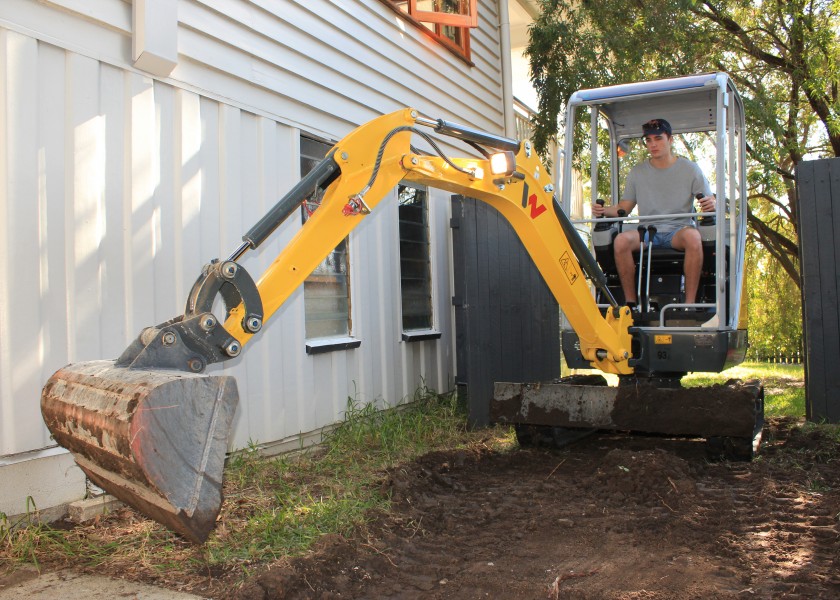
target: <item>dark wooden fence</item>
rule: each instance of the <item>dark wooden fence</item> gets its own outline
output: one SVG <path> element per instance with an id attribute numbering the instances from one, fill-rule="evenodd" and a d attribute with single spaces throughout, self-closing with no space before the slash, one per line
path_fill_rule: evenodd
<path id="1" fill-rule="evenodd" d="M 489 409 L 493 394 L 493 384 L 497 381 L 525 382 L 534 381 L 550 381 L 560 376 L 559 309 L 558 305 L 510 224 L 500 213 L 485 203 L 473 199 L 454 196 L 452 202 L 452 231 L 453 239 L 457 381 L 459 396 L 466 397 L 470 424 L 484 427 L 489 421 Z"/>
<path id="2" fill-rule="evenodd" d="M 838 304 L 840 271 L 840 158 L 801 162 L 796 169 L 797 178 L 800 254 L 802 281 L 805 351 L 806 415 L 809 420 L 816 421 L 840 422 L 840 308 Z M 767 306 L 772 311 L 772 300 Z"/>

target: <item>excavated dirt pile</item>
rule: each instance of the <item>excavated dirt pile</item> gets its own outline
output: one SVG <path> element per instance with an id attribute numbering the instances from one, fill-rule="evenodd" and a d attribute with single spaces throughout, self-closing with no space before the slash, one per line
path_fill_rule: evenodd
<path id="1" fill-rule="evenodd" d="M 392 513 L 379 517 L 358 539 L 324 537 L 309 555 L 280 564 L 253 576 L 236 592 L 241 599 L 308 598 L 533 598 L 538 599 L 691 598 L 840 598 L 840 448 L 820 430 L 802 430 L 791 420 L 770 421 L 760 459 L 750 463 L 709 462 L 700 441 L 606 434 L 593 436 L 563 450 L 527 449 L 508 452 L 462 451 L 430 454 L 388 473 L 383 485 L 395 501 Z"/>

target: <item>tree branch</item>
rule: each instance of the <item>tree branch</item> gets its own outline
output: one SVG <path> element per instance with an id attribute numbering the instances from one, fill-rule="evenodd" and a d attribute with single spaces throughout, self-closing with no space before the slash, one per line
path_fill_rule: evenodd
<path id="1" fill-rule="evenodd" d="M 747 152 L 751 158 L 766 168 L 772 170 L 786 179 L 792 181 L 796 181 L 796 178 L 793 172 L 784 169 L 777 165 L 763 161 L 747 141 L 746 146 Z"/>
<path id="2" fill-rule="evenodd" d="M 773 244 L 773 240 L 761 234 L 762 228 L 755 225 L 762 223 L 759 219 L 750 213 L 748 219 L 757 235 L 758 242 L 782 268 L 796 285 L 801 288 L 801 283 L 797 264 L 789 253 L 785 252 L 778 246 Z M 765 228 L 764 231 L 771 233 L 777 233 Z M 798 255 L 793 255 L 796 256 L 798 262 Z"/>
<path id="3" fill-rule="evenodd" d="M 825 127 L 827 136 L 835 156 L 840 156 L 840 133 L 831 128 L 833 117 L 828 91 L 808 84 L 815 78 L 808 64 L 802 57 L 804 43 L 801 37 L 801 31 L 795 22 L 791 32 L 793 36 L 790 60 L 761 49 L 741 25 L 726 15 L 709 0 L 705 0 L 699 5 L 694 5 L 689 8 L 691 12 L 716 24 L 736 39 L 747 54 L 787 74 L 793 82 L 798 82 L 806 99 Z M 801 15 L 791 15 L 797 20 Z"/>
<path id="4" fill-rule="evenodd" d="M 787 255 L 792 255 L 798 258 L 798 247 L 796 243 L 777 231 L 773 229 L 765 222 L 760 219 L 750 210 L 748 212 L 748 220 L 753 229 L 763 241 L 763 245 L 777 249 L 779 252 L 783 252 Z"/>
<path id="5" fill-rule="evenodd" d="M 731 34 L 740 42 L 747 53 L 756 58 L 787 73 L 792 73 L 794 66 L 782 57 L 772 54 L 761 49 L 741 26 L 731 18 L 726 16 L 715 6 L 707 0 L 700 6 L 691 6 L 690 10 L 694 13 L 715 23 Z M 700 7 L 705 5 L 707 11 Z"/>
<path id="6" fill-rule="evenodd" d="M 751 199 L 762 199 L 781 210 L 788 216 L 787 220 L 791 220 L 791 213 L 788 206 L 775 198 L 766 193 L 763 192 L 751 193 L 749 197 Z"/>

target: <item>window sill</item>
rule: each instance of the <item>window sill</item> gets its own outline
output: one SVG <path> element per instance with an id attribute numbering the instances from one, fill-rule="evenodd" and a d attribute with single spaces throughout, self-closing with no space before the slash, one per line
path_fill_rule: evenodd
<path id="1" fill-rule="evenodd" d="M 442 336 L 442 332 L 431 330 L 419 330 L 415 331 L 407 331 L 402 333 L 402 341 L 409 342 L 414 342 L 438 339 Z"/>
<path id="2" fill-rule="evenodd" d="M 310 340 L 306 342 L 306 353 L 311 355 L 343 350 L 348 350 L 358 348 L 361 344 L 361 340 L 350 337 L 338 337 L 334 338 L 327 338 Z"/>

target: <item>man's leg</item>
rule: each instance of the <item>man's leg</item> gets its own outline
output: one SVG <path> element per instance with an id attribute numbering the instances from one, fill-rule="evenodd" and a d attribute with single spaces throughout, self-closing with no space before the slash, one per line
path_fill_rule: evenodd
<path id="1" fill-rule="evenodd" d="M 636 231 L 625 231 L 618 235 L 614 240 L 614 254 L 619 277 L 626 303 L 637 303 L 637 299 L 635 281 L 635 265 L 632 253 L 639 248 L 640 244 L 639 235 Z"/>
<path id="2" fill-rule="evenodd" d="M 685 252 L 684 264 L 685 284 L 685 302 L 689 304 L 696 302 L 703 259 L 702 239 L 698 230 L 692 227 L 685 227 L 674 234 L 671 243 L 672 247 L 677 250 L 681 250 Z"/>

